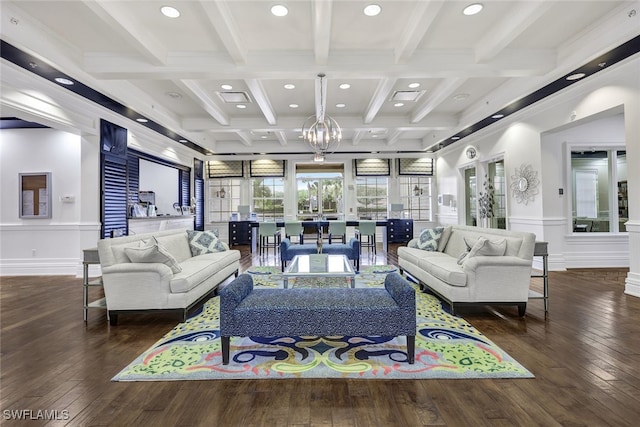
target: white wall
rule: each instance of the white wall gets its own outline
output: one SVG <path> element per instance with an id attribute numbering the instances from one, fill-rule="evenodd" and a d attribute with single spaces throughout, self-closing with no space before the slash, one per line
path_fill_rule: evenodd
<path id="1" fill-rule="evenodd" d="M 0 167 L 2 202 L 0 206 L 0 275 L 40 274 L 77 274 L 82 252 L 81 242 L 86 240 L 84 236 L 85 231 L 97 237 L 96 221 L 83 222 L 83 198 L 85 193 L 82 182 L 82 144 L 91 144 L 82 140 L 81 136 L 50 129 L 12 129 L 0 131 Z M 51 219 L 27 219 L 19 218 L 18 203 L 18 174 L 23 172 L 51 172 L 52 215 Z M 66 204 L 61 201 L 61 196 L 74 196 L 75 202 Z M 94 167 L 99 167 L 96 159 Z"/>
<path id="2" fill-rule="evenodd" d="M 614 235 L 604 233 L 600 236 L 574 236 L 568 227 L 571 211 L 566 199 L 567 179 L 567 157 L 561 141 L 568 138 L 594 141 L 625 142 L 629 163 L 629 183 L 631 225 L 640 218 L 640 200 L 631 201 L 633 194 L 640 194 L 640 187 L 633 193 L 634 170 L 640 179 L 640 151 L 640 129 L 638 112 L 640 108 L 640 79 L 637 72 L 640 66 L 640 59 L 635 59 L 610 70 L 602 76 L 597 75 L 509 117 L 500 123 L 466 138 L 460 143 L 438 152 L 437 167 L 438 193 L 451 192 L 453 180 L 457 181 L 456 196 L 458 203 L 458 223 L 464 223 L 462 168 L 472 165 L 477 167 L 480 186 L 486 163 L 500 156 L 504 156 L 507 184 L 509 189 L 515 169 L 523 164 L 531 164 L 540 179 L 539 193 L 531 204 L 517 203 L 509 191 L 507 203 L 508 229 L 534 232 L 538 239 L 549 242 L 550 268 L 556 270 L 574 267 L 599 267 L 630 266 L 630 259 L 640 258 L 640 253 L 632 248 L 630 258 L 629 238 L 634 233 Z M 464 156 L 464 147 L 474 145 L 478 150 L 478 158 L 471 163 Z M 565 189 L 565 195 L 559 195 L 559 188 Z M 631 261 L 633 278 L 636 275 Z M 555 134 L 569 129 L 569 133 Z M 590 123 L 595 119 L 604 121 Z"/>

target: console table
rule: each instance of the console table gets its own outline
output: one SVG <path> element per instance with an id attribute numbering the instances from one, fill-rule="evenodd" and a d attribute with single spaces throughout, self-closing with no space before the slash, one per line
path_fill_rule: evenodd
<path id="1" fill-rule="evenodd" d="M 547 250 L 548 243 L 546 242 L 537 241 L 535 244 L 534 253 L 534 257 L 541 257 L 543 264 L 543 270 L 542 274 L 535 274 L 530 277 L 537 278 L 542 278 L 543 282 L 543 294 L 529 289 L 529 299 L 543 299 L 544 305 L 545 314 L 547 313 L 549 308 L 548 285 L 548 248 Z"/>
<path id="2" fill-rule="evenodd" d="M 83 318 L 85 322 L 87 322 L 88 316 L 88 308 L 94 308 L 107 309 L 105 298 L 101 298 L 91 302 L 89 302 L 89 288 L 95 286 L 102 287 L 102 278 L 100 277 L 93 280 L 89 280 L 89 265 L 100 263 L 97 248 L 83 249 Z"/>

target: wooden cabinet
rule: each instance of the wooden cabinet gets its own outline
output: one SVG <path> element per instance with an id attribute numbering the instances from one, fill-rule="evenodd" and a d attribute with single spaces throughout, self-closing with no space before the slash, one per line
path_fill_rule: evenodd
<path id="1" fill-rule="evenodd" d="M 392 243 L 406 243 L 410 241 L 413 237 L 413 219 L 388 219 L 386 228 L 387 236 L 387 242 Z"/>
<path id="2" fill-rule="evenodd" d="M 250 221 L 230 221 L 229 224 L 229 246 L 240 245 L 250 245 L 252 241 L 252 229 Z"/>

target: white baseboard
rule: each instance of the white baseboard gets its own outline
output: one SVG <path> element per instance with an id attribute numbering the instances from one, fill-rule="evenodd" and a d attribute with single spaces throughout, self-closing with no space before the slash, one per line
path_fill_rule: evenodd
<path id="1" fill-rule="evenodd" d="M 630 272 L 627 277 L 625 281 L 625 289 L 624 293 L 636 297 L 640 297 L 640 274 Z"/>
<path id="2" fill-rule="evenodd" d="M 71 275 L 77 277 L 82 277 L 81 260 L 77 259 L 46 259 L 42 258 L 37 260 L 31 259 L 20 259 L 0 260 L 0 276 L 19 276 L 52 275 Z M 78 269 L 80 265 L 80 275 L 78 275 Z"/>

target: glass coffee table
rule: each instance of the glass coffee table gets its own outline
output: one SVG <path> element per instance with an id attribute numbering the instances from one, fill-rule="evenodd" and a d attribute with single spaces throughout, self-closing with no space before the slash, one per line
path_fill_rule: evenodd
<path id="1" fill-rule="evenodd" d="M 288 287 L 288 280 L 291 278 L 303 278 L 326 277 L 345 278 L 347 283 L 351 288 L 355 288 L 355 272 L 348 258 L 344 255 L 318 254 L 312 254 L 308 255 L 296 255 L 283 274 L 284 289 Z"/>

